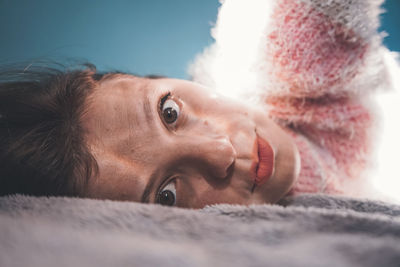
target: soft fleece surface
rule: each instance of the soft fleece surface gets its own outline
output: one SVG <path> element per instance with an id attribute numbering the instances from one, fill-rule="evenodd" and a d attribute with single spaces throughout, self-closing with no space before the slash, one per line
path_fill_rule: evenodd
<path id="1" fill-rule="evenodd" d="M 159 266 L 167 267 L 172 266 L 400 266 L 400 206 L 376 201 L 317 195 L 305 195 L 286 199 L 279 205 L 258 205 L 250 206 L 214 205 L 201 210 L 189 210 L 136 203 L 68 198 L 39 198 L 18 195 L 0 198 L 0 265 L 5 267 L 22 266 Z"/>

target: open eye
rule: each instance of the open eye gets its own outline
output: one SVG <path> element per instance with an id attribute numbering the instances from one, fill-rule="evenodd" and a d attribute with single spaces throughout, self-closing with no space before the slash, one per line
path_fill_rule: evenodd
<path id="1" fill-rule="evenodd" d="M 174 206 L 176 203 L 176 193 L 175 182 L 173 181 L 171 182 L 170 182 L 161 190 L 160 191 L 157 196 L 157 203 L 162 205 L 169 206 Z"/>
<path id="2" fill-rule="evenodd" d="M 166 124 L 168 124 L 173 125 L 177 120 L 179 116 L 180 111 L 180 107 L 179 106 L 174 100 L 170 98 L 170 93 L 169 93 L 161 99 L 160 106 L 160 113 L 162 118 Z"/>

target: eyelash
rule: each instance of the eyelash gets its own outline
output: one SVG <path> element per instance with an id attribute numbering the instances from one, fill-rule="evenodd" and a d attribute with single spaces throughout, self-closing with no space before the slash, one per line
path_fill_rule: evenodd
<path id="1" fill-rule="evenodd" d="M 181 127 L 184 125 L 187 118 L 187 117 L 184 111 L 183 113 L 183 108 L 181 102 L 178 100 L 180 99 L 173 96 L 172 95 L 170 91 L 169 91 L 164 94 L 161 97 L 159 101 L 158 111 L 161 119 L 163 123 L 168 129 L 172 130 L 176 130 L 177 126 Z M 174 126 L 169 125 L 166 123 L 165 122 L 162 116 L 162 109 L 167 100 L 169 100 L 169 99 L 173 100 L 179 107 L 180 110 L 178 118 Z"/>
<path id="2" fill-rule="evenodd" d="M 159 112 L 163 111 L 162 110 L 162 108 L 167 99 L 171 96 L 171 92 L 168 92 L 162 96 L 159 102 Z"/>
<path id="3" fill-rule="evenodd" d="M 158 195 L 170 184 L 173 182 L 176 190 L 177 184 L 177 177 L 173 176 L 171 178 L 171 176 L 164 179 L 159 187 L 156 192 L 155 198 L 155 202 L 157 202 Z M 162 110 L 164 105 L 167 100 L 172 98 L 172 95 L 170 91 L 168 91 L 160 97 L 158 109 L 160 116 L 161 120 L 163 121 L 164 125 L 166 125 L 162 117 Z M 181 111 L 178 118 L 179 124 L 187 119 L 185 118 L 187 117 Z M 180 103 L 177 99 L 173 98 L 172 100 L 174 100 L 180 108 L 181 110 L 182 111 Z M 177 202 L 178 196 L 177 191 L 175 196 Z M 167 125 L 168 129 L 169 128 L 171 127 Z"/>
<path id="4" fill-rule="evenodd" d="M 173 176 L 167 178 L 162 181 L 160 186 L 159 187 L 156 191 L 156 194 L 154 199 L 154 203 L 157 203 L 157 199 L 159 194 L 171 183 L 175 183 L 174 184 L 176 190 L 177 184 L 177 177 Z M 175 201 L 177 202 L 178 200 L 178 193 L 176 192 L 175 198 L 176 197 Z"/>

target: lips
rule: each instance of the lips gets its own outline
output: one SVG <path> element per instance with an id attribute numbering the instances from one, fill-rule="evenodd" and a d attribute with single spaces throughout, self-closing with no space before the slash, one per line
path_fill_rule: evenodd
<path id="1" fill-rule="evenodd" d="M 265 140 L 258 136 L 255 143 L 254 156 L 255 160 L 254 161 L 251 168 L 253 178 L 256 185 L 260 185 L 264 183 L 272 176 L 274 169 L 274 152 L 272 148 L 269 143 Z"/>

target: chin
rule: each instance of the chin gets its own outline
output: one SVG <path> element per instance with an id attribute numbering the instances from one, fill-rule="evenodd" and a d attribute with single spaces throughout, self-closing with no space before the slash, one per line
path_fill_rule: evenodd
<path id="1" fill-rule="evenodd" d="M 263 184 L 258 185 L 254 190 L 254 194 L 259 196 L 265 203 L 269 203 L 273 204 L 277 202 L 286 196 L 290 191 L 295 184 L 298 178 L 300 171 L 300 155 L 296 145 L 290 136 L 287 137 L 291 138 L 287 140 L 286 149 L 280 153 L 277 150 L 276 159 L 276 164 L 274 172 L 270 178 Z"/>

